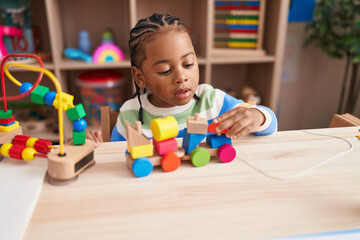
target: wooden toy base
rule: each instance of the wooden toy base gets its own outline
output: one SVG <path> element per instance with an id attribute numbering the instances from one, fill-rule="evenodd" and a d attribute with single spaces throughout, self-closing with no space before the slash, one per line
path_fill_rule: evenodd
<path id="1" fill-rule="evenodd" d="M 68 185 L 74 182 L 78 179 L 78 175 L 70 179 L 65 180 L 61 180 L 53 178 L 47 173 L 46 177 L 49 184 L 57 186 L 61 186 Z M 86 170 L 94 166 L 95 166 L 95 160 L 91 162 L 84 170 Z"/>
<path id="2" fill-rule="evenodd" d="M 69 183 L 74 180 L 75 177 L 84 170 L 94 165 L 95 164 L 94 157 L 94 142 L 88 139 L 86 139 L 85 145 L 73 145 L 72 140 L 64 145 L 64 150 L 65 156 L 59 156 L 60 149 L 52 150 L 48 155 L 48 175 L 51 180 L 51 182 L 55 183 L 54 179 L 55 180 L 60 181 L 65 181 Z"/>

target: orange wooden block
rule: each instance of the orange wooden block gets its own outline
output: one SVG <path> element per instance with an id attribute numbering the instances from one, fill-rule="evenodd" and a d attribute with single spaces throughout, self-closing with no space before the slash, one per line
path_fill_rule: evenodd
<path id="1" fill-rule="evenodd" d="M 205 118 L 200 118 L 200 117 L 199 113 L 195 113 L 195 115 L 193 116 L 189 116 L 187 120 L 187 131 L 188 133 L 203 134 L 207 134 L 208 123 L 207 122 Z"/>
<path id="2" fill-rule="evenodd" d="M 212 122 L 208 127 L 208 132 L 211 133 L 216 133 L 215 129 L 220 123 L 221 125 L 221 122 L 217 123 Z M 222 134 L 226 133 L 228 130 L 229 129 L 225 129 L 220 133 Z"/>

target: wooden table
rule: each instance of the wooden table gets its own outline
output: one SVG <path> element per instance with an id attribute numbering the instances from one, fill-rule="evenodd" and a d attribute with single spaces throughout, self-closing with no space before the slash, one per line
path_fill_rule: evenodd
<path id="1" fill-rule="evenodd" d="M 295 179 L 281 181 L 268 178 L 247 165 L 243 160 L 251 161 L 263 170 L 277 176 L 284 177 L 293 175 L 337 153 L 348 149 L 349 145 L 341 140 L 328 137 L 317 136 L 301 131 L 282 131 L 266 137 L 249 136 L 233 142 L 238 154 L 233 162 L 226 164 L 213 160 L 206 166 L 199 168 L 193 167 L 190 162 L 184 162 L 176 172 L 165 173 L 158 167 L 146 178 L 135 178 L 127 166 L 124 159 L 125 143 L 104 143 L 95 150 L 96 165 L 80 175 L 79 179 L 71 185 L 59 187 L 44 183 L 43 189 L 24 239 L 127 239 L 249 239 L 303 234 L 354 229 L 360 229 L 360 142 L 355 136 L 360 134 L 359 127 L 319 129 L 310 131 L 339 136 L 345 138 L 353 144 L 354 148 L 351 152 L 330 161 Z"/>

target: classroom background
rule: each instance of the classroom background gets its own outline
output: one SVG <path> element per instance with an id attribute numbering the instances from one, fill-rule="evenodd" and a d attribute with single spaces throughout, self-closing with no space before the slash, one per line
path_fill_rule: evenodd
<path id="1" fill-rule="evenodd" d="M 316 39 L 308 46 L 304 46 L 305 40 L 311 37 L 311 30 L 316 32 L 319 26 L 310 25 L 315 22 L 321 25 L 319 11 L 316 15 L 316 0 L 275 0 L 239 1 L 187 0 L 183 1 L 169 0 L 74 0 L 0 0 L 1 17 L 2 51 L 9 53 L 36 53 L 45 61 L 45 68 L 51 70 L 60 81 L 64 91 L 75 95 L 75 101 L 83 103 L 87 113 L 87 120 L 91 128 L 99 128 L 100 120 L 100 105 L 109 105 L 113 111 L 117 111 L 122 103 L 130 96 L 134 89 L 131 79 L 129 53 L 127 44 L 130 30 L 140 18 L 150 16 L 154 12 L 167 13 L 180 18 L 187 26 L 197 52 L 200 70 L 200 82 L 211 84 L 226 91 L 236 97 L 250 100 L 269 107 L 276 112 L 279 122 L 279 130 L 322 128 L 328 127 L 334 114 L 347 112 L 360 117 L 360 107 L 358 93 L 360 87 L 355 53 L 350 64 L 336 41 L 339 57 L 331 57 Z M 25 132 L 36 137 L 55 140 L 57 136 L 56 121 L 56 112 L 52 109 L 25 102 L 11 102 L 11 106 L 16 108 Z M 38 75 L 24 70 L 16 70 L 14 75 L 19 79 L 26 79 L 30 82 L 35 81 Z M 348 43 L 343 39 L 345 45 L 352 49 L 360 48 L 352 38 L 348 38 Z M 9 34 L 6 30 L 8 26 L 23 30 L 21 34 Z M 344 89 L 343 105 L 339 108 L 343 86 L 345 71 L 348 79 Z M 10 84 L 7 91 L 17 94 L 18 90 Z M 327 36 L 317 35 L 319 42 Z M 345 29 L 341 29 L 339 33 L 346 35 Z M 353 23 L 356 32 L 359 24 Z M 336 13 L 330 8 L 324 10 Z M 24 62 L 28 59 L 15 59 Z M 52 88 L 50 81 L 47 87 Z M 306 26 L 311 29 L 306 31 Z"/>

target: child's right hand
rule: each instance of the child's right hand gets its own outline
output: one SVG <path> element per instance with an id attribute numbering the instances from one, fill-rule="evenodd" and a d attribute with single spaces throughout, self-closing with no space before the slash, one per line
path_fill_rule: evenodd
<path id="1" fill-rule="evenodd" d="M 103 142 L 102 134 L 101 134 L 100 130 L 95 130 L 87 132 L 86 137 L 87 138 L 93 141 L 94 141 L 95 145 L 95 147 L 98 147 L 99 146 L 101 142 Z"/>

